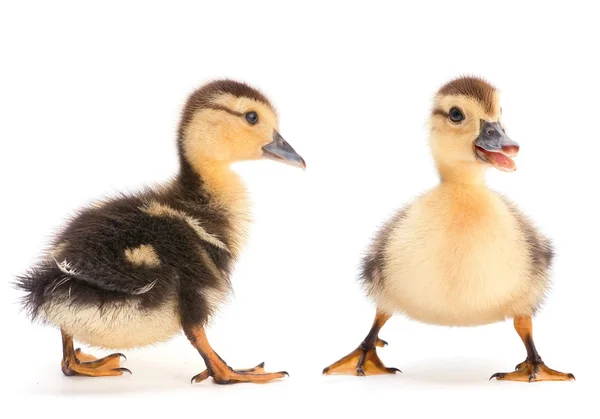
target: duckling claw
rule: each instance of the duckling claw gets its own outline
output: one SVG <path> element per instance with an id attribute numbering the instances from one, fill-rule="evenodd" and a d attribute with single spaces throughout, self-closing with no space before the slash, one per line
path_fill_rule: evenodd
<path id="1" fill-rule="evenodd" d="M 382 339 L 378 338 L 377 337 L 376 346 L 379 347 L 384 347 L 388 345 L 388 342 Z"/>

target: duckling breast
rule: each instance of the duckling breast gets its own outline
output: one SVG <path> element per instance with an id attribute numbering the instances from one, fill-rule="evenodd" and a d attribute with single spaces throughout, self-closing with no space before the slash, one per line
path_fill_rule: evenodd
<path id="1" fill-rule="evenodd" d="M 516 314 L 528 314 L 537 304 L 543 291 L 544 282 L 532 280 L 526 239 L 520 230 L 518 223 L 504 202 L 491 191 L 481 188 L 470 191 L 450 191 L 438 188 L 415 202 L 407 211 L 402 221 L 392 230 L 384 253 L 383 286 L 376 290 L 375 300 L 389 312 L 402 312 L 413 318 L 427 323 L 464 326 L 484 324 L 503 320 Z"/>

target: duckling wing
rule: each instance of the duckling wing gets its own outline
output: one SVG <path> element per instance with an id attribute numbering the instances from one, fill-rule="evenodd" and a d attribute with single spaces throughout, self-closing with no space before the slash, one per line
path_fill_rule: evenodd
<path id="1" fill-rule="evenodd" d="M 502 195 L 501 197 L 509 209 L 515 220 L 520 233 L 525 243 L 525 249 L 527 253 L 531 275 L 532 278 L 541 281 L 547 281 L 547 274 L 550 269 L 554 256 L 554 249 L 551 241 L 540 232 L 528 216 L 527 216 L 511 201 Z"/>
<path id="2" fill-rule="evenodd" d="M 27 293 L 23 298 L 24 307 L 35 317 L 42 306 L 47 303 L 67 301 L 74 306 L 100 306 L 107 303 L 126 300 L 135 296 L 147 307 L 157 305 L 174 294 L 171 290 L 175 288 L 173 269 L 164 263 L 159 251 L 160 237 L 168 237 L 170 226 L 161 225 L 159 220 L 146 220 L 146 216 L 138 210 L 134 199 L 106 203 L 100 207 L 87 208 L 74 217 L 57 237 L 52 248 L 41 262 L 17 279 L 16 285 Z"/>
<path id="3" fill-rule="evenodd" d="M 115 255 L 111 255 L 107 250 L 107 247 L 78 249 L 75 245 L 68 245 L 63 251 L 49 263 L 54 265 L 61 273 L 59 282 L 78 281 L 84 282 L 93 287 L 101 290 L 130 295 L 138 295 L 147 293 L 156 285 L 162 270 L 159 266 L 158 258 L 153 250 L 147 250 L 152 248 L 147 245 L 142 245 L 132 250 L 126 249 L 123 253 L 130 252 L 139 259 L 144 258 L 146 264 L 140 264 L 136 266 L 129 266 Z M 152 258 L 157 260 L 156 264 L 147 263 Z M 140 256 L 143 252 L 146 256 Z"/>
<path id="4" fill-rule="evenodd" d="M 385 256 L 385 250 L 392 232 L 401 224 L 411 205 L 407 205 L 394 213 L 391 218 L 387 220 L 379 230 L 373 239 L 365 255 L 362 260 L 362 269 L 360 279 L 363 286 L 370 296 L 383 282 L 383 272 L 386 261 Z"/>
<path id="5" fill-rule="evenodd" d="M 143 294 L 151 290 L 165 273 L 165 267 L 157 250 L 157 245 L 161 231 L 155 220 L 147 221 L 142 213 L 117 205 L 112 205 L 106 208 L 86 210 L 72 221 L 58 238 L 47 263 L 52 269 L 60 271 L 61 282 L 83 282 L 97 289 L 129 295 Z"/>

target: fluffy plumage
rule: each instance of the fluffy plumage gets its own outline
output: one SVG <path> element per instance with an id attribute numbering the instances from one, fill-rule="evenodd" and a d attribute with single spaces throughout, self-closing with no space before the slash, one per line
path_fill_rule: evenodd
<path id="1" fill-rule="evenodd" d="M 462 326 L 478 325 L 502 320 L 519 315 L 533 314 L 539 307 L 549 284 L 549 270 L 552 257 L 550 242 L 540 234 L 517 208 L 502 197 L 483 187 L 444 185 L 425 194 L 399 213 L 379 234 L 363 263 L 363 281 L 379 309 L 391 314 L 399 312 L 420 321 L 436 324 Z"/>
<path id="2" fill-rule="evenodd" d="M 500 117 L 497 90 L 480 78 L 462 77 L 446 84 L 437 92 L 431 124 L 431 146 L 443 182 L 402 209 L 380 230 L 363 261 L 362 281 L 380 309 L 390 314 L 400 312 L 423 322 L 458 326 L 477 325 L 533 313 L 537 310 L 549 285 L 549 272 L 553 252 L 549 240 L 539 233 L 525 215 L 512 202 L 485 187 L 483 176 L 488 165 L 477 160 L 473 152 L 473 141 L 477 137 L 481 120 L 497 121 Z M 461 108 L 466 116 L 462 127 L 448 121 L 449 108 Z"/>
<path id="3" fill-rule="evenodd" d="M 495 373 L 492 378 L 520 381 L 573 380 L 573 374 L 559 372 L 546 367 L 533 344 L 531 317 L 539 307 L 548 288 L 553 251 L 550 241 L 540 233 L 511 201 L 485 187 L 484 171 L 491 166 L 509 172 L 516 169 L 513 159 L 520 147 L 508 137 L 500 120 L 498 93 L 490 84 L 478 78 L 462 77 L 446 84 L 437 92 L 430 118 L 430 145 L 440 176 L 441 183 L 398 211 L 378 232 L 363 259 L 361 280 L 366 292 L 377 304 L 377 312 L 371 330 L 357 349 L 324 369 L 323 374 L 379 375 L 397 373 L 399 369 L 386 367 L 378 357 L 377 348 L 387 344 L 378 337 L 381 327 L 397 312 L 422 322 L 450 326 L 474 326 L 514 318 L 515 328 L 527 350 L 527 357 L 512 373 Z"/>
<path id="4" fill-rule="evenodd" d="M 234 256 L 226 247 L 218 246 L 201 235 L 182 218 L 148 211 L 156 203 L 184 214 L 199 223 L 207 233 L 225 243 L 230 241 L 227 232 L 230 223 L 227 209 L 208 205 L 211 200 L 199 182 L 191 188 L 181 182 L 180 178 L 167 189 L 127 195 L 84 210 L 73 219 L 55 241 L 50 257 L 20 279 L 20 287 L 27 291 L 26 305 L 33 317 L 55 324 L 78 339 L 97 346 L 123 348 L 146 345 L 168 339 L 180 329 L 166 326 L 164 336 L 153 334 L 146 340 L 144 327 L 133 329 L 137 316 L 153 319 L 158 315 L 181 319 L 182 323 L 204 323 L 214 309 L 204 295 L 207 289 L 229 290 L 229 275 Z M 130 335 L 126 342 L 116 342 L 111 346 L 103 335 L 91 340 L 88 336 L 101 329 L 94 317 L 108 318 L 119 317 L 124 336 Z M 151 246 L 159 264 L 143 264 L 131 263 L 131 249 Z M 199 255 L 206 254 L 223 274 L 215 275 Z M 164 319 L 171 326 L 176 320 Z M 87 323 L 95 330 L 86 331 Z M 123 310 L 124 303 L 133 310 Z M 142 335 L 136 342 L 135 333 Z M 168 305 L 173 311 L 165 310 Z"/>
<path id="5" fill-rule="evenodd" d="M 38 265 L 19 278 L 18 286 L 25 291 L 24 304 L 32 318 L 57 326 L 65 333 L 85 343 L 106 348 L 126 348 L 145 345 L 167 340 L 183 328 L 202 326 L 230 291 L 230 273 L 244 240 L 249 217 L 247 194 L 239 176 L 228 168 L 232 161 L 262 158 L 262 146 L 271 142 L 278 126 L 277 117 L 271 104 L 262 93 L 245 84 L 229 80 L 211 82 L 193 93 L 183 110 L 178 139 L 181 166 L 179 173 L 170 184 L 157 188 L 149 188 L 138 193 L 124 194 L 81 210 L 56 237 L 49 252 Z M 246 110 L 258 111 L 262 124 L 251 125 L 243 118 Z"/>

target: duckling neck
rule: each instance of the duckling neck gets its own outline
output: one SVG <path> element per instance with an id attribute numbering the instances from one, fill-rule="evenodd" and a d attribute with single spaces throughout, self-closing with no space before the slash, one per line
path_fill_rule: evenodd
<path id="1" fill-rule="evenodd" d="M 237 213 L 239 209 L 246 206 L 247 198 L 247 192 L 244 184 L 238 174 L 231 169 L 229 163 L 208 161 L 197 169 L 199 175 L 203 182 L 203 188 L 216 202 L 230 211 Z"/>
<path id="2" fill-rule="evenodd" d="M 471 185 L 483 185 L 485 182 L 485 167 L 478 163 L 467 163 L 459 165 L 449 165 L 438 163 L 437 166 L 440 177 L 442 183 L 451 183 Z"/>
<path id="3" fill-rule="evenodd" d="M 246 205 L 247 201 L 247 194 L 246 189 L 239 175 L 231 169 L 230 164 L 227 162 L 212 160 L 204 160 L 193 165 L 182 158 L 179 179 L 179 183 L 192 195 L 199 194 L 207 204 L 225 209 L 229 212 L 236 212 Z"/>
<path id="4" fill-rule="evenodd" d="M 238 174 L 231 169 L 230 164 L 226 162 L 205 160 L 193 166 L 183 158 L 181 168 L 178 179 L 179 187 L 183 189 L 186 196 L 192 201 L 203 207 L 210 209 L 211 213 L 217 214 L 225 220 L 229 228 L 226 239 L 233 256 L 237 255 L 246 238 L 248 228 L 251 221 L 250 204 L 245 186 Z"/>

